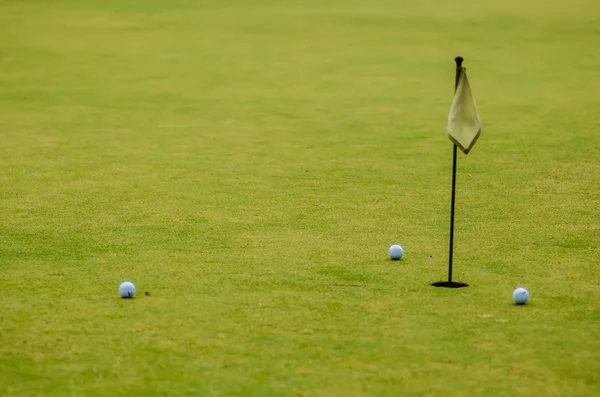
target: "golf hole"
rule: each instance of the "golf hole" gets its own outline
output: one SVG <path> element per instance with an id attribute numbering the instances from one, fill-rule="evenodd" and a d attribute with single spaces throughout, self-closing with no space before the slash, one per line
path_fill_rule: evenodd
<path id="1" fill-rule="evenodd" d="M 452 288 L 459 288 L 468 287 L 468 284 L 458 282 L 440 281 L 441 282 L 437 282 L 430 284 L 435 287 Z"/>

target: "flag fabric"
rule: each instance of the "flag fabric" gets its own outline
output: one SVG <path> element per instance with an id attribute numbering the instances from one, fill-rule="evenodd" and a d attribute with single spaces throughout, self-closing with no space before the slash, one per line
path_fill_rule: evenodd
<path id="1" fill-rule="evenodd" d="M 467 155 L 479 137 L 481 132 L 481 122 L 475 101 L 473 97 L 465 69 L 466 68 L 462 68 L 449 115 L 447 132 L 448 136 L 460 150 Z"/>

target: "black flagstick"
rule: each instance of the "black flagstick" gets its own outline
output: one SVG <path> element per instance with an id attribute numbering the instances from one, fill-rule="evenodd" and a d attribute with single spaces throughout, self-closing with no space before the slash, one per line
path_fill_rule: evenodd
<path id="1" fill-rule="evenodd" d="M 431 285 L 438 287 L 457 288 L 469 286 L 468 284 L 460 283 L 452 281 L 453 259 L 454 226 L 455 202 L 456 175 L 457 157 L 457 148 L 456 144 L 453 144 L 453 156 L 452 179 L 451 205 L 450 224 L 449 260 L 448 265 L 448 281 L 444 282 L 437 282 Z M 461 74 L 463 69 L 461 64 L 464 60 L 460 55 L 455 58 L 456 65 L 455 86 L 455 93 L 458 86 Z"/>
<path id="2" fill-rule="evenodd" d="M 450 224 L 449 260 L 448 277 L 448 283 L 452 283 L 453 250 L 454 230 L 455 199 L 456 177 L 457 155 L 457 148 L 456 144 L 453 144 L 453 156 L 452 179 L 451 205 Z M 456 65 L 455 86 L 455 93 L 458 86 L 460 78 L 462 71 L 462 63 L 464 59 L 459 56 L 455 58 Z"/>

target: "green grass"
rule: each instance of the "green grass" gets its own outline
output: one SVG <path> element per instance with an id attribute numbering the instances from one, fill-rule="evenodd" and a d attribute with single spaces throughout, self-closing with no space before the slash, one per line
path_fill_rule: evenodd
<path id="1" fill-rule="evenodd" d="M 217 0 L 5 1 L 0 2 L 0 394 L 4 396 L 398 396 L 403 395 L 594 396 L 600 388 L 600 219 L 600 3 L 590 0 L 458 1 L 329 0 L 325 1 Z M 451 102 L 456 54 L 464 56 L 485 129 L 470 155 L 459 154 L 455 269 L 456 279 L 471 284 L 462 290 L 435 289 L 428 284 L 445 278 L 448 239 L 451 145 L 445 134 L 446 116 Z M 117 285 L 127 278 L 135 282 L 140 292 L 133 301 L 118 299 Z M 511 304 L 511 291 L 522 284 L 531 290 L 531 303 L 520 308 Z M 396 241 L 405 246 L 406 256 L 400 263 L 386 260 L 387 247 Z"/>

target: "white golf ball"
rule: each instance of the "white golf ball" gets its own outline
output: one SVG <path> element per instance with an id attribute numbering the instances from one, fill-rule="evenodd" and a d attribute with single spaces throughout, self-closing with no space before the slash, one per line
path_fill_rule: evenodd
<path id="1" fill-rule="evenodd" d="M 398 260 L 402 258 L 404 252 L 403 248 L 399 245 L 395 244 L 390 247 L 388 253 L 391 259 L 394 260 Z"/>
<path id="2" fill-rule="evenodd" d="M 135 295 L 136 291 L 135 285 L 132 283 L 128 281 L 121 283 L 119 287 L 119 294 L 124 298 L 131 298 Z"/>
<path id="3" fill-rule="evenodd" d="M 513 291 L 513 296 L 512 294 L 513 299 L 517 305 L 523 305 L 528 301 L 529 297 L 529 293 L 526 288 L 519 287 Z"/>

